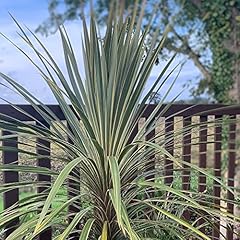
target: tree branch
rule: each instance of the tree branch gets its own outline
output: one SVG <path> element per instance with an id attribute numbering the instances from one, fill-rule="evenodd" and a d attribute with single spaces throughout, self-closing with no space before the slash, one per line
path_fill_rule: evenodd
<path id="1" fill-rule="evenodd" d="M 200 60 L 200 56 L 197 54 L 195 52 L 190 46 L 187 40 L 187 38 L 185 38 L 179 35 L 173 27 L 172 29 L 172 33 L 178 38 L 182 45 L 178 48 L 179 47 L 174 46 L 170 43 L 166 44 L 169 45 L 166 47 L 170 50 L 189 56 L 189 58 L 193 61 L 195 65 L 200 71 L 203 75 L 205 79 L 206 79 L 208 83 L 211 81 L 211 75 L 209 71 Z"/>

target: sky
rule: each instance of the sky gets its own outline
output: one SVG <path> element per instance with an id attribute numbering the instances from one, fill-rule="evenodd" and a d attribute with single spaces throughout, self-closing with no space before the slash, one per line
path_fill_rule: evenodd
<path id="1" fill-rule="evenodd" d="M 48 0 L 0 0 L 0 32 L 8 37 L 25 51 L 34 59 L 36 58 L 27 45 L 21 39 L 17 33 L 17 27 L 14 23 L 9 14 L 10 12 L 23 26 L 25 25 L 33 31 L 48 17 Z M 54 104 L 56 102 L 50 91 L 33 65 L 10 43 L 0 35 L 0 72 L 8 75 L 15 80 L 29 91 L 36 97 L 46 104 Z M 197 77 L 200 74 L 198 70 L 190 60 L 184 59 L 178 56 L 172 65 L 172 68 L 181 61 L 186 61 L 172 90 L 168 95 L 167 100 L 170 100 L 183 90 L 183 92 L 178 99 L 187 99 L 191 98 L 189 89 L 183 86 L 190 81 L 194 84 L 198 83 Z M 78 60 L 80 73 L 84 73 L 81 49 L 81 38 L 82 30 L 80 21 L 73 21 L 65 24 Z M 45 37 L 40 34 L 37 35 L 51 53 L 63 72 L 66 72 L 62 50 L 58 33 Z M 6 100 L 16 104 L 24 103 L 24 99 L 11 90 L 4 87 L 0 86 L 0 97 Z M 155 66 L 151 74 L 147 87 L 155 80 L 166 62 L 160 61 L 159 65 Z M 178 72 L 176 71 L 165 85 L 160 92 L 160 96 L 164 96 Z M 3 79 L 0 78 L 0 83 L 5 83 Z M 4 101 L 0 100 L 1 104 Z"/>

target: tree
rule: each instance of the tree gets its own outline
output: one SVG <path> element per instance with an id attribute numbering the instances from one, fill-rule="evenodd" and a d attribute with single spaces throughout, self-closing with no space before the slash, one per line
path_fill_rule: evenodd
<path id="1" fill-rule="evenodd" d="M 191 0 L 186 4 L 185 2 L 183 9 L 185 13 L 189 13 L 189 18 L 195 21 L 199 19 L 203 23 L 204 31 L 202 32 L 197 32 L 200 38 L 204 39 L 204 35 L 208 36 L 205 42 L 204 40 L 204 44 L 211 51 L 212 57 L 210 66 L 205 65 L 201 72 L 203 73 L 204 78 L 200 83 L 199 88 L 200 92 L 207 87 L 214 97 L 219 102 L 226 102 L 232 99 L 240 103 L 240 80 L 239 67 L 240 61 L 239 57 L 240 49 L 239 38 L 240 30 L 240 26 L 237 20 L 240 13 L 240 1 L 235 0 L 231 1 L 227 0 L 217 0 L 213 2 L 211 1 Z M 190 58 L 195 57 L 194 53 Z M 190 50 L 188 54 L 192 54 Z M 194 61 L 196 65 L 198 61 Z"/>
<path id="2" fill-rule="evenodd" d="M 159 26 L 157 22 L 161 22 L 161 30 L 165 29 L 166 25 L 170 22 L 174 15 L 174 20 L 166 42 L 165 51 L 161 51 L 161 56 L 165 56 L 166 51 L 175 52 L 186 56 L 193 61 L 195 65 L 200 71 L 202 75 L 200 79 L 198 87 L 193 91 L 193 95 L 197 96 L 206 91 L 218 102 L 229 102 L 231 99 L 240 102 L 240 76 L 239 71 L 240 61 L 239 57 L 240 49 L 240 26 L 239 22 L 240 8 L 240 0 L 217 0 L 213 1 L 203 0 L 160 0 L 147 1 L 147 10 L 144 18 L 148 19 L 152 16 L 153 8 L 158 12 L 158 18 L 153 20 L 152 27 L 153 32 Z M 47 34 L 56 31 L 58 24 L 70 20 L 78 18 L 82 12 L 83 6 L 88 6 L 89 1 L 85 0 L 79 2 L 79 0 L 68 0 L 63 3 L 59 0 L 51 0 L 49 4 L 49 18 L 37 28 L 37 32 Z M 94 2 L 98 16 L 98 21 L 104 22 L 107 15 L 111 0 L 97 0 Z M 125 4 L 126 9 L 131 9 L 134 0 L 119 0 Z M 58 10 L 62 3 L 64 7 L 62 12 Z M 141 8 L 142 1 L 139 1 L 139 8 Z"/>

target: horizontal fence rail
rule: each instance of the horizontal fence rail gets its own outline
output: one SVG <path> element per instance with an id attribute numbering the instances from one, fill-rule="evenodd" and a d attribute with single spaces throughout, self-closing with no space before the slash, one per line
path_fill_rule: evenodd
<path id="1" fill-rule="evenodd" d="M 240 109 L 239 105 L 235 105 L 229 106 L 218 104 L 201 104 L 197 105 L 185 104 L 174 104 L 165 111 L 167 112 L 162 113 L 162 117 L 168 117 L 174 114 L 174 117 L 179 116 L 185 117 L 189 116 L 224 115 L 240 115 Z M 0 104 L 0 114 L 5 114 L 9 116 L 17 119 L 21 121 L 32 121 L 34 118 L 40 121 L 45 121 L 42 117 L 32 106 L 28 105 L 17 105 L 16 107 L 24 111 L 29 114 L 29 116 L 19 111 L 14 107 L 10 105 L 6 104 Z M 60 120 L 67 120 L 63 113 L 59 105 L 46 105 L 56 116 Z M 149 104 L 145 110 L 142 116 L 147 118 L 153 111 L 157 105 Z M 160 112 L 167 106 L 163 104 L 161 108 L 157 111 Z"/>
<path id="2" fill-rule="evenodd" d="M 181 155 L 183 160 L 187 163 L 192 163 L 192 132 L 190 127 L 193 121 L 193 117 L 197 116 L 201 125 L 199 129 L 198 158 L 198 167 L 206 169 L 209 159 L 207 152 L 208 147 L 207 140 L 209 132 L 207 120 L 209 116 L 213 116 L 216 122 L 213 132 L 214 144 L 214 149 L 213 162 L 214 174 L 217 178 L 221 179 L 222 145 L 222 124 L 217 124 L 217 120 L 222 119 L 223 116 L 227 116 L 231 119 L 236 119 L 236 115 L 240 115 L 240 106 L 226 106 L 214 104 L 204 105 L 197 105 L 178 104 L 168 107 L 164 104 L 158 111 L 164 119 L 166 148 L 173 155 L 175 150 L 174 140 L 171 136 L 175 130 L 175 117 L 183 117 L 182 124 L 184 128 L 189 129 L 183 134 Z M 31 105 L 19 105 L 15 107 L 8 105 L 0 105 L 0 116 L 17 119 L 20 121 L 36 121 L 49 127 L 40 114 Z M 236 124 L 232 121 L 229 125 L 228 139 L 229 145 L 227 170 L 228 176 L 228 186 L 234 188 L 234 177 L 236 173 Z M 36 144 L 36 153 L 45 156 L 37 161 L 37 165 L 51 169 L 51 162 L 49 158 L 51 150 L 50 143 L 42 139 L 37 139 Z M 164 181 L 166 185 L 171 185 L 174 180 L 174 172 L 173 174 L 174 165 L 172 161 L 166 158 L 164 164 Z M 19 190 L 15 189 L 4 193 L 3 197 L 5 209 L 19 202 Z M 18 153 L 9 151 L 3 151 L 2 158 L 3 164 L 18 164 Z M 19 181 L 19 173 L 8 171 L 3 173 L 3 183 L 13 183 Z M 212 229 L 211 232 L 203 227 L 200 229 L 212 235 L 212 239 L 220 239 L 221 231 L 221 219 Z M 188 191 L 190 188 L 190 170 L 182 170 L 182 189 Z M 221 192 L 221 188 L 218 182 L 215 182 L 213 186 L 213 194 L 216 198 L 214 204 L 219 211 Z M 46 105 L 55 115 L 61 121 L 65 121 L 66 118 L 58 105 Z M 199 192 L 206 192 L 206 176 L 199 173 L 197 187 Z M 6 227 L 5 237 L 9 236 L 19 224 L 19 219 L 13 219 Z M 17 148 L 17 137 L 14 135 L 12 139 L 7 139 L 2 141 L 3 146 Z M 52 239 L 52 229 L 48 228 L 39 236 L 39 240 L 48 240 Z M 148 105 L 144 111 L 141 117 L 147 119 L 156 107 L 156 105 Z M 42 174 L 38 174 L 37 179 L 51 185 L 51 177 Z M 228 240 L 233 240 L 233 226 L 227 226 L 226 235 Z M 155 153 L 150 158 L 149 169 L 154 169 L 156 164 Z M 136 126 L 133 131 L 128 142 L 130 143 L 134 138 L 138 131 L 138 126 Z M 230 202 L 226 207 L 230 214 L 234 212 L 234 206 Z M 156 128 L 147 135 L 146 140 L 153 138 L 156 133 Z M 191 218 L 191 214 L 188 210 L 183 213 L 183 217 L 188 220 Z M 203 219 L 198 219 L 198 225 L 204 226 L 204 222 L 208 220 L 207 217 Z M 39 187 L 37 190 L 39 194 L 46 190 L 48 185 L 45 187 Z M 229 200 L 233 200 L 233 196 L 231 192 L 227 192 L 227 196 Z M 76 187 L 76 183 L 70 181 L 68 186 L 71 188 Z M 73 212 L 78 210 L 73 206 L 69 206 L 69 212 Z M 3 130 L 1 135 L 8 135 L 12 133 Z M 70 239 L 79 239 L 78 234 L 74 234 Z M 200 204 L 204 204 L 204 199 L 199 199 Z M 68 195 L 74 196 L 71 190 Z M 76 191 L 80 192 L 80 185 Z M 153 177 L 148 175 L 147 180 Z"/>

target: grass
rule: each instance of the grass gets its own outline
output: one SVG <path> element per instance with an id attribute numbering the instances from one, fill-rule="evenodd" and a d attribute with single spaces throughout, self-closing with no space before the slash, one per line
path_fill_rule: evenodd
<path id="1" fill-rule="evenodd" d="M 19 195 L 19 198 L 20 200 L 28 197 L 31 196 L 31 195 L 36 193 L 36 191 L 21 191 Z M 67 190 L 65 188 L 61 188 L 58 193 L 58 196 L 61 197 L 61 201 L 63 202 L 67 200 Z M 53 201 L 52 206 L 52 208 L 57 208 L 61 206 L 61 202 L 57 199 L 58 200 Z M 0 197 L 0 212 L 3 211 L 3 194 L 1 194 Z"/>

